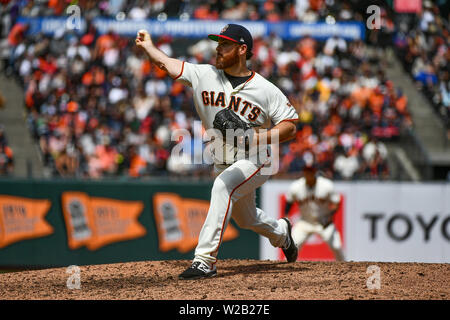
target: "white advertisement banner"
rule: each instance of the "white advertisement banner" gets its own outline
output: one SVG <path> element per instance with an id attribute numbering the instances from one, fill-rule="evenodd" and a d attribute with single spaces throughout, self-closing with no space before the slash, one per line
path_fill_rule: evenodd
<path id="1" fill-rule="evenodd" d="M 343 201 L 342 209 L 342 227 L 337 229 L 342 233 L 343 250 L 347 261 L 411 262 L 444 263 L 450 263 L 450 184 L 427 184 L 366 182 L 344 183 L 337 182 L 335 186 L 336 191 L 340 194 Z M 283 214 L 282 210 L 284 195 L 292 181 L 281 181 L 273 180 L 265 184 L 261 189 L 262 210 L 276 218 L 280 218 Z M 303 260 L 334 260 L 330 256 L 320 252 L 326 243 L 319 244 L 316 235 L 301 249 L 305 253 Z M 268 241 L 261 237 L 261 259 L 281 259 L 280 250 L 272 247 Z M 293 223 L 299 218 L 295 215 L 290 218 Z M 302 259 L 302 251 L 299 258 Z"/>

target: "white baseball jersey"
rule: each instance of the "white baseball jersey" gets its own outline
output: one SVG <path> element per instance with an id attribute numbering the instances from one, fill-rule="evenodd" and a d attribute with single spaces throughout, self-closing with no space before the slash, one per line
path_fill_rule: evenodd
<path id="1" fill-rule="evenodd" d="M 290 203 L 298 200 L 302 219 L 311 223 L 319 223 L 324 218 L 328 217 L 330 213 L 329 204 L 331 202 L 337 204 L 340 202 L 340 197 L 334 190 L 334 185 L 332 181 L 326 178 L 319 176 L 316 180 L 316 184 L 311 188 L 306 184 L 306 180 L 304 177 L 299 179 L 292 183 L 286 195 L 286 200 Z"/>
<path id="2" fill-rule="evenodd" d="M 230 108 L 244 121 L 251 124 L 255 127 L 269 129 L 273 123 L 274 126 L 283 121 L 293 121 L 298 119 L 298 114 L 285 95 L 277 87 L 257 73 L 253 71 L 250 78 L 245 82 L 233 88 L 230 82 L 227 78 L 223 70 L 219 70 L 215 66 L 207 64 L 195 64 L 183 62 L 182 70 L 179 76 L 175 79 L 193 88 L 193 97 L 195 106 L 201 120 L 206 130 L 213 128 L 213 122 L 216 114 L 224 108 Z"/>
<path id="3" fill-rule="evenodd" d="M 232 217 L 241 228 L 250 229 L 268 238 L 271 244 L 277 247 L 285 246 L 289 239 L 287 222 L 281 219 L 275 220 L 256 207 L 255 199 L 256 195 L 255 190 L 269 179 L 269 175 L 262 174 L 262 169 L 266 163 L 258 164 L 246 159 L 241 159 L 227 166 L 222 166 L 216 160 L 216 177 L 211 193 L 211 198 L 209 211 L 201 231 L 195 253 L 194 261 L 201 261 L 212 268 L 217 260 L 218 249 L 223 239 L 223 233 Z M 254 71 L 248 80 L 234 88 L 222 70 L 218 70 L 215 66 L 202 64 L 200 65 L 184 62 L 180 75 L 176 79 L 193 88 L 193 95 L 195 107 L 206 130 L 213 128 L 213 122 L 217 113 L 225 108 L 230 108 L 244 121 L 260 128 L 267 128 L 286 120 L 296 120 L 298 116 L 295 110 L 281 91 L 268 81 Z"/>

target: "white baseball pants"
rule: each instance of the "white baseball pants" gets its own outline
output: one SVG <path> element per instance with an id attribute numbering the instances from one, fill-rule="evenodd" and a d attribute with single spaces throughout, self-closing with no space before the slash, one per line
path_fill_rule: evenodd
<path id="1" fill-rule="evenodd" d="M 295 223 L 292 229 L 292 236 L 295 243 L 300 250 L 304 243 L 306 242 L 310 235 L 314 233 L 318 234 L 329 246 L 333 252 L 337 261 L 345 261 L 344 255 L 342 251 L 342 245 L 340 235 L 334 224 L 335 223 L 331 223 L 325 228 L 320 224 L 313 224 L 301 219 Z"/>
<path id="2" fill-rule="evenodd" d="M 261 174 L 262 165 L 258 165 L 248 160 L 239 160 L 221 172 L 216 166 L 216 174 L 220 174 L 215 179 L 211 193 L 211 198 L 209 210 L 199 236 L 198 244 L 196 248 L 194 261 L 201 261 L 211 267 L 216 263 L 218 251 L 222 240 L 223 234 L 232 216 L 239 227 L 252 230 L 261 235 L 267 237 L 272 245 L 276 247 L 284 247 L 288 238 L 288 232 L 287 223 L 282 219 L 276 220 L 268 216 L 260 209 L 256 207 L 255 199 L 256 195 L 255 190 L 268 180 L 270 176 Z"/>

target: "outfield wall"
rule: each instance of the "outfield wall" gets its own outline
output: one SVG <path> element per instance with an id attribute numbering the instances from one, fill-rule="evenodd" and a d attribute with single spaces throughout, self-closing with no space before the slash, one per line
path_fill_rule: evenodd
<path id="1" fill-rule="evenodd" d="M 346 259 L 354 261 L 409 262 L 450 263 L 450 184 L 427 184 L 405 183 L 359 182 L 357 183 L 335 183 L 336 189 L 341 194 L 342 204 L 335 217 L 335 221 L 342 235 Z M 292 181 L 270 181 L 263 186 L 261 196 L 263 210 L 275 217 L 280 217 L 284 209 L 284 194 Z M 334 260 L 332 253 L 319 237 L 313 235 L 300 253 L 300 258 L 308 260 Z M 265 239 L 261 238 L 261 259 L 279 259 L 281 255 L 280 250 L 274 249 Z M 300 215 L 298 210 L 293 209 L 290 219 L 296 221 Z"/>
<path id="2" fill-rule="evenodd" d="M 96 182 L 64 180 L 6 180 L 0 180 L 0 267 L 23 267 L 27 266 L 42 267 L 95 264 L 151 260 L 192 259 L 200 230 L 208 209 L 212 182 L 172 182 L 165 180 L 143 182 L 137 181 L 100 181 Z M 259 245 L 258 236 L 253 232 L 240 229 L 232 223 L 224 235 L 224 241 L 219 252 L 219 258 L 259 259 Z"/>
<path id="3" fill-rule="evenodd" d="M 200 230 L 208 210 L 212 182 L 129 181 L 11 180 L 0 180 L 0 267 L 45 267 L 153 260 L 192 259 Z M 335 183 L 342 200 L 341 205 L 335 217 L 336 226 L 341 233 L 347 260 L 360 261 L 401 262 L 450 262 L 450 184 L 427 184 L 361 182 L 357 183 Z M 284 259 L 280 250 L 272 247 L 266 239 L 257 236 L 254 232 L 240 229 L 232 221 L 224 236 L 224 241 L 219 252 L 219 258 L 254 259 Z M 284 210 L 284 194 L 292 181 L 269 180 L 261 189 L 257 201 L 266 213 L 278 219 Z M 332 253 L 319 237 L 313 235 L 300 253 L 299 260 L 334 260 Z M 291 211 L 290 219 L 295 222 L 300 215 L 295 205 Z"/>

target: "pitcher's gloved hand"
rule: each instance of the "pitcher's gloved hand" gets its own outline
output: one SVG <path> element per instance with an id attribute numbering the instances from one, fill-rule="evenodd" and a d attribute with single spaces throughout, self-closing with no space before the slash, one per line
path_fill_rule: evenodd
<path id="1" fill-rule="evenodd" d="M 244 121 L 230 109 L 223 109 L 217 113 L 213 122 L 214 128 L 219 130 L 222 134 L 224 140 L 226 136 L 226 130 L 229 129 L 236 130 L 241 128 L 244 132 L 251 128 L 252 126 Z"/>

